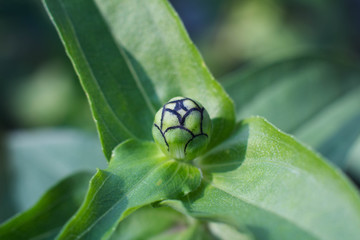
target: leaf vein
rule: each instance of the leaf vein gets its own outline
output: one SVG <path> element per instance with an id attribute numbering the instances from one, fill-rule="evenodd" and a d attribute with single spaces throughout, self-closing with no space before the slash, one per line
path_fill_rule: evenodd
<path id="1" fill-rule="evenodd" d="M 71 30 L 74 36 L 77 45 L 80 52 L 83 57 L 85 63 L 88 67 L 90 75 L 97 87 L 99 91 L 98 91 L 103 98 L 105 102 L 108 106 L 111 113 L 119 124 L 122 129 L 129 135 L 134 138 L 136 138 L 134 134 L 127 129 L 125 125 L 121 122 L 118 116 L 114 110 L 108 99 L 102 90 L 101 86 L 94 73 L 91 67 L 91 65 L 87 59 L 86 55 L 79 41 L 76 30 L 75 30 L 73 22 L 70 17 L 65 6 L 64 5 L 63 1 L 60 0 L 58 1 L 64 13 Z M 73 60 L 74 68 L 78 69 L 76 64 Z M 82 78 L 81 74 L 78 74 L 81 79 L 83 79 Z M 71 59 L 72 59 L 71 55 L 69 54 L 68 54 Z M 106 125 L 106 122 L 104 122 L 104 125 Z"/>

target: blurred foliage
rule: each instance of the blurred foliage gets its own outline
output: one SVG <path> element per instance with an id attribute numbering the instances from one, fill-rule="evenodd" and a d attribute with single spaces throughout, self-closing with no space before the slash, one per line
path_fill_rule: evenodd
<path id="1" fill-rule="evenodd" d="M 46 14 L 40 1 L 33 0 L 29 1 L 13 0 L 15 1 L 0 1 L 0 8 L 0 109 L 2 113 L 0 119 L 0 128 L 13 129 L 27 127 L 52 126 L 74 126 L 94 130 L 94 126 L 86 99 L 70 63 L 67 58 L 56 32 Z"/>
<path id="2" fill-rule="evenodd" d="M 327 1 L 321 0 L 313 1 L 291 0 L 250 0 L 234 1 L 223 1 L 221 9 L 217 16 L 218 20 L 213 26 L 209 27 L 206 33 L 198 40 L 200 49 L 207 63 L 216 77 L 237 68 L 243 64 L 262 61 L 270 61 L 308 50 L 329 49 L 336 49 L 351 56 L 359 57 L 360 47 L 360 31 L 359 27 L 360 19 L 358 12 L 360 8 L 360 1 L 352 0 L 339 1 L 333 0 Z"/>
<path id="3" fill-rule="evenodd" d="M 23 211 L 32 206 L 45 191 L 59 180 L 76 172 L 84 170 L 95 172 L 96 168 L 106 168 L 106 161 L 101 149 L 99 141 L 95 134 L 85 133 L 79 130 L 61 129 L 52 129 L 13 131 L 5 137 L 5 144 L 3 153 L 4 155 L 0 160 L 0 222 L 18 212 Z"/>
<path id="4" fill-rule="evenodd" d="M 39 0 L 13 0 L 0 2 L 0 131 L 0 202 L 0 221 L 15 213 L 28 207 L 51 185 L 74 170 L 99 167 L 103 163 L 98 140 L 92 132 L 88 138 L 87 133 L 57 130 L 29 131 L 28 128 L 49 127 L 64 127 L 79 128 L 94 132 L 95 128 L 85 96 L 63 49 L 62 45 Z M 360 50 L 360 1 L 356 0 L 316 0 L 226 0 L 222 1 L 210 0 L 171 0 L 209 67 L 217 78 L 238 69 L 243 70 L 248 66 L 259 65 L 265 66 L 276 61 L 306 52 L 331 51 L 336 52 L 338 57 L 359 67 Z M 307 67 L 308 62 L 300 61 L 291 66 L 294 78 L 305 78 L 307 84 L 317 83 L 318 103 L 329 97 L 325 91 L 330 85 L 335 89 L 340 90 L 345 86 L 348 91 L 354 85 L 343 85 L 348 74 L 332 74 L 338 70 L 318 65 Z M 359 136 L 353 145 L 343 145 L 348 148 L 345 169 L 350 176 L 360 182 L 360 141 Z M 281 86 L 292 88 L 295 93 L 297 84 L 291 84 L 289 74 L 280 74 L 267 78 L 265 73 L 263 77 L 268 83 L 274 90 L 278 81 L 289 82 Z M 299 133 L 300 138 L 316 147 L 316 142 L 322 135 L 311 138 L 309 133 L 325 123 L 320 121 L 312 127 Z M 302 118 L 289 110 L 290 117 L 280 128 L 296 133 L 293 119 Z M 277 119 L 281 122 L 281 114 L 275 111 L 269 112 L 263 107 L 264 115 L 269 114 L 276 124 Z M 255 104 L 243 109 L 241 116 L 248 114 L 259 106 Z M 303 108 L 316 106 L 310 101 L 297 106 Z M 77 151 L 84 148 L 89 149 L 86 156 Z M 314 111 L 320 111 L 325 106 L 320 103 Z M 282 88 L 272 92 L 275 101 L 277 94 Z M 359 75 L 355 75 L 352 81 L 359 81 Z M 253 89 L 260 89 L 262 85 L 253 85 Z M 257 101 L 269 101 L 259 97 Z M 47 146 L 40 151 L 39 146 Z M 332 149 L 331 143 L 326 150 Z M 347 133 L 354 133 L 350 128 Z M 325 84 L 328 78 L 332 80 Z"/>
<path id="5" fill-rule="evenodd" d="M 348 159 L 347 163 L 345 167 L 346 171 L 351 177 L 357 181 L 357 183 L 360 183 L 360 137 L 358 137 L 355 143 L 351 148 L 347 157 Z"/>
<path id="6" fill-rule="evenodd" d="M 76 126 L 80 128 L 93 130 L 94 126 L 86 99 L 75 84 L 78 81 L 73 76 L 72 72 L 60 62 L 49 62 L 43 66 L 20 84 L 14 89 L 9 100 L 9 104 L 13 110 L 13 116 L 25 127 L 53 126 L 66 125 Z"/>

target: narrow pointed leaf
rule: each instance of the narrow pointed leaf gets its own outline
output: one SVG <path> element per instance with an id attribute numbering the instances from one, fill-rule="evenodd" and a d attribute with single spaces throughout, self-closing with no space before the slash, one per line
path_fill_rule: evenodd
<path id="1" fill-rule="evenodd" d="M 46 7 L 57 29 L 87 94 L 102 142 L 105 154 L 109 160 L 113 148 L 121 142 L 130 138 L 151 140 L 151 128 L 155 113 L 161 105 L 173 97 L 180 96 L 190 97 L 202 103 L 208 111 L 213 121 L 212 147 L 228 136 L 234 127 L 234 108 L 231 100 L 209 72 L 200 55 L 187 34 L 179 18 L 166 0 L 45 0 Z"/>
<path id="2" fill-rule="evenodd" d="M 360 234 L 360 200 L 359 193 L 342 173 L 326 163 L 321 157 L 299 143 L 293 138 L 281 132 L 261 118 L 251 118 L 243 121 L 239 124 L 233 136 L 198 161 L 205 177 L 200 188 L 183 198 L 182 202 L 174 201 L 168 201 L 167 203 L 196 217 L 212 219 L 231 223 L 235 226 L 247 228 L 254 233 L 256 239 L 350 239 L 357 239 Z"/>
<path id="3" fill-rule="evenodd" d="M 12 218 L 0 226 L 0 239 L 14 240 L 31 239 L 43 240 L 52 239 L 56 236 L 63 226 L 73 214 L 74 214 L 81 204 L 88 188 L 88 182 L 91 177 L 91 173 L 84 172 L 82 173 L 75 174 L 63 180 L 46 192 L 34 206 L 28 210 Z"/>
<path id="4" fill-rule="evenodd" d="M 90 188 L 83 204 L 79 210 L 64 228 L 58 238 L 61 239 L 105 239 L 111 236 L 116 227 L 121 220 L 135 210 L 145 205 L 161 200 L 180 197 L 199 187 L 201 176 L 200 170 L 192 165 L 166 158 L 153 142 L 141 142 L 133 140 L 129 140 L 120 145 L 114 150 L 113 155 L 108 168 L 104 170 L 99 170 L 92 179 L 90 183 Z"/>

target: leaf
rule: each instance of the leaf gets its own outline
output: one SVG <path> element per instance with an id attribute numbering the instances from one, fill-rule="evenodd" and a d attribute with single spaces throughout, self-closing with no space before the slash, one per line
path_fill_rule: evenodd
<path id="1" fill-rule="evenodd" d="M 170 198 L 180 197 L 199 187 L 201 176 L 200 170 L 192 165 L 166 158 L 153 142 L 141 142 L 133 140 L 129 140 L 121 144 L 114 150 L 112 158 L 107 169 L 98 171 L 90 182 L 90 188 L 83 204 L 79 210 L 67 224 L 62 231 L 58 238 L 63 239 L 101 239 L 110 237 L 119 222 L 136 209 L 154 202 Z"/>
<path id="2" fill-rule="evenodd" d="M 234 111 L 232 102 L 220 85 L 216 82 L 206 67 L 200 55 L 189 38 L 179 18 L 167 1 L 163 0 L 80 0 L 76 1 L 68 0 L 45 0 L 46 7 L 57 29 L 82 83 L 88 97 L 98 129 L 106 157 L 109 159 L 113 148 L 125 139 L 134 138 L 148 140 L 152 139 L 151 130 L 155 113 L 161 106 L 171 98 L 179 95 L 192 98 L 201 102 L 208 111 L 213 121 L 213 132 L 211 146 L 218 144 L 230 134 L 234 125 Z"/>
<path id="3" fill-rule="evenodd" d="M 236 227 L 249 229 L 257 239 L 357 239 L 360 233 L 360 199 L 359 194 L 354 187 L 342 173 L 326 163 L 321 157 L 299 143 L 293 138 L 281 132 L 262 118 L 254 117 L 242 121 L 238 126 L 233 136 L 200 159 L 198 163 L 202 170 L 204 175 L 202 186 L 179 201 L 173 200 L 166 201 L 162 204 L 168 204 L 195 217 L 221 221 L 232 224 Z"/>
<path id="4" fill-rule="evenodd" d="M 172 239 L 177 240 L 204 239 L 208 240 L 214 238 L 207 232 L 206 225 L 192 218 L 190 218 L 168 207 L 155 208 L 148 206 L 146 206 L 133 213 L 121 222 L 111 238 L 113 240 L 121 239 L 122 240 L 140 240 L 144 239 L 151 240 Z"/>
<path id="5" fill-rule="evenodd" d="M 73 175 L 61 181 L 44 194 L 34 206 L 28 210 L 18 215 L 17 215 L 0 226 L 0 239 L 14 240 L 29 239 L 35 239 L 39 240 L 46 239 L 53 239 L 61 229 L 61 228 L 77 209 L 80 205 L 86 192 L 91 173 L 85 172 L 81 172 Z"/>
<path id="6" fill-rule="evenodd" d="M 6 143 L 6 155 L 0 159 L 1 167 L 1 172 L 0 191 L 0 218 L 6 218 L 18 212 L 24 211 L 36 203 L 39 197 L 49 188 L 61 179 L 70 175 L 76 172 L 85 170 L 95 172 L 96 167 L 105 167 L 106 163 L 105 159 L 101 151 L 101 147 L 95 134 L 91 134 L 73 129 L 40 129 L 36 130 L 30 130 L 14 131 L 8 134 L 5 139 Z M 9 208 L 9 205 L 13 205 L 10 213 L 3 215 L 3 212 Z"/>
<path id="7" fill-rule="evenodd" d="M 124 240 L 147 239 L 155 237 L 165 232 L 172 232 L 177 233 L 187 228 L 188 226 L 188 222 L 184 215 L 168 207 L 154 208 L 150 206 L 145 206 L 130 215 L 121 222 L 114 233 L 110 239 L 115 240 L 119 239 Z"/>
<path id="8" fill-rule="evenodd" d="M 313 54 L 282 60 L 272 64 L 266 64 L 262 66 L 256 66 L 236 72 L 223 79 L 224 86 L 236 103 L 237 115 L 238 120 L 253 115 L 262 115 L 281 129 L 292 134 L 313 147 L 339 166 L 343 167 L 348 153 L 348 148 L 360 134 L 360 91 L 359 70 L 351 64 L 341 61 L 339 56 Z"/>

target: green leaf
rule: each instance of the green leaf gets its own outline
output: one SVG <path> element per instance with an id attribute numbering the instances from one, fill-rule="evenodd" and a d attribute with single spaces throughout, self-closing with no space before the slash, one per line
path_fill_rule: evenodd
<path id="1" fill-rule="evenodd" d="M 241 119 L 254 115 L 262 115 L 281 129 L 292 134 L 313 147 L 339 166 L 343 167 L 349 148 L 360 133 L 360 92 L 359 69 L 352 64 L 341 61 L 339 56 L 327 55 L 306 55 L 295 58 L 282 60 L 272 64 L 266 64 L 262 66 L 256 66 L 236 72 L 223 79 L 224 86 L 236 104 L 237 118 Z"/>
<path id="2" fill-rule="evenodd" d="M 168 207 L 154 208 L 150 206 L 146 206 L 136 211 L 130 215 L 121 222 L 114 233 L 110 239 L 115 240 L 119 239 L 124 240 L 149 239 L 157 236 L 165 232 L 178 232 L 183 230 L 188 227 L 188 222 L 184 215 Z"/>
<path id="3" fill-rule="evenodd" d="M 60 182 L 45 193 L 33 207 L 26 211 L 14 217 L 0 226 L 0 239 L 14 240 L 29 239 L 36 239 L 40 240 L 45 239 L 53 239 L 61 229 L 66 222 L 75 212 L 81 204 L 86 192 L 91 173 L 83 172 L 71 176 Z"/>
<path id="4" fill-rule="evenodd" d="M 112 234 L 119 222 L 136 209 L 154 202 L 166 199 L 180 197 L 194 190 L 199 186 L 201 179 L 201 174 L 200 170 L 192 165 L 169 159 L 157 148 L 155 143 L 151 142 L 141 142 L 134 140 L 130 140 L 121 144 L 114 150 L 112 158 L 107 169 L 98 171 L 92 179 L 90 183 L 90 188 L 83 204 L 79 210 L 68 223 L 64 228 L 59 236 L 59 239 L 97 239 L 108 238 Z"/>
<path id="5" fill-rule="evenodd" d="M 168 207 L 155 208 L 148 206 L 146 206 L 133 213 L 121 222 L 110 239 L 115 240 L 119 239 L 124 240 L 142 240 L 140 239 L 155 240 L 168 239 L 177 240 L 204 239 L 208 240 L 213 239 L 208 231 L 207 231 L 205 223 L 201 223 L 193 218 L 190 218 Z"/>
<path id="6" fill-rule="evenodd" d="M 217 220 L 232 224 L 237 227 L 243 227 L 252 231 L 256 239 L 357 239 L 360 233 L 360 199 L 359 194 L 354 187 L 342 173 L 326 163 L 321 157 L 299 143 L 293 138 L 281 132 L 262 118 L 256 117 L 242 121 L 238 126 L 233 136 L 200 159 L 198 164 L 202 169 L 204 176 L 201 187 L 179 201 L 164 201 L 172 206 L 186 212 L 195 217 Z"/>
<path id="7" fill-rule="evenodd" d="M 121 142 L 130 138 L 135 138 L 148 140 L 152 139 L 151 130 L 155 113 L 161 106 L 171 98 L 179 95 L 192 98 L 202 103 L 209 113 L 213 121 L 212 147 L 230 135 L 234 125 L 234 108 L 231 100 L 209 72 L 196 48 L 191 41 L 177 15 L 167 1 L 163 0 L 52 0 L 45 0 L 46 7 L 57 29 L 87 94 L 100 135 L 105 154 L 109 160 L 113 148 Z"/>
<path id="8" fill-rule="evenodd" d="M 16 213 L 26 210 L 37 202 L 38 198 L 45 193 L 45 191 L 61 179 L 76 172 L 85 170 L 95 172 L 96 167 L 106 167 L 106 162 L 104 157 L 96 134 L 92 134 L 72 129 L 39 129 L 37 130 L 29 130 L 15 131 L 8 134 L 4 140 L 6 141 L 6 155 L 0 159 L 1 178 L 0 185 L 0 221 L 5 219 Z M 11 212 L 4 214 L 9 207 L 12 206 Z"/>

